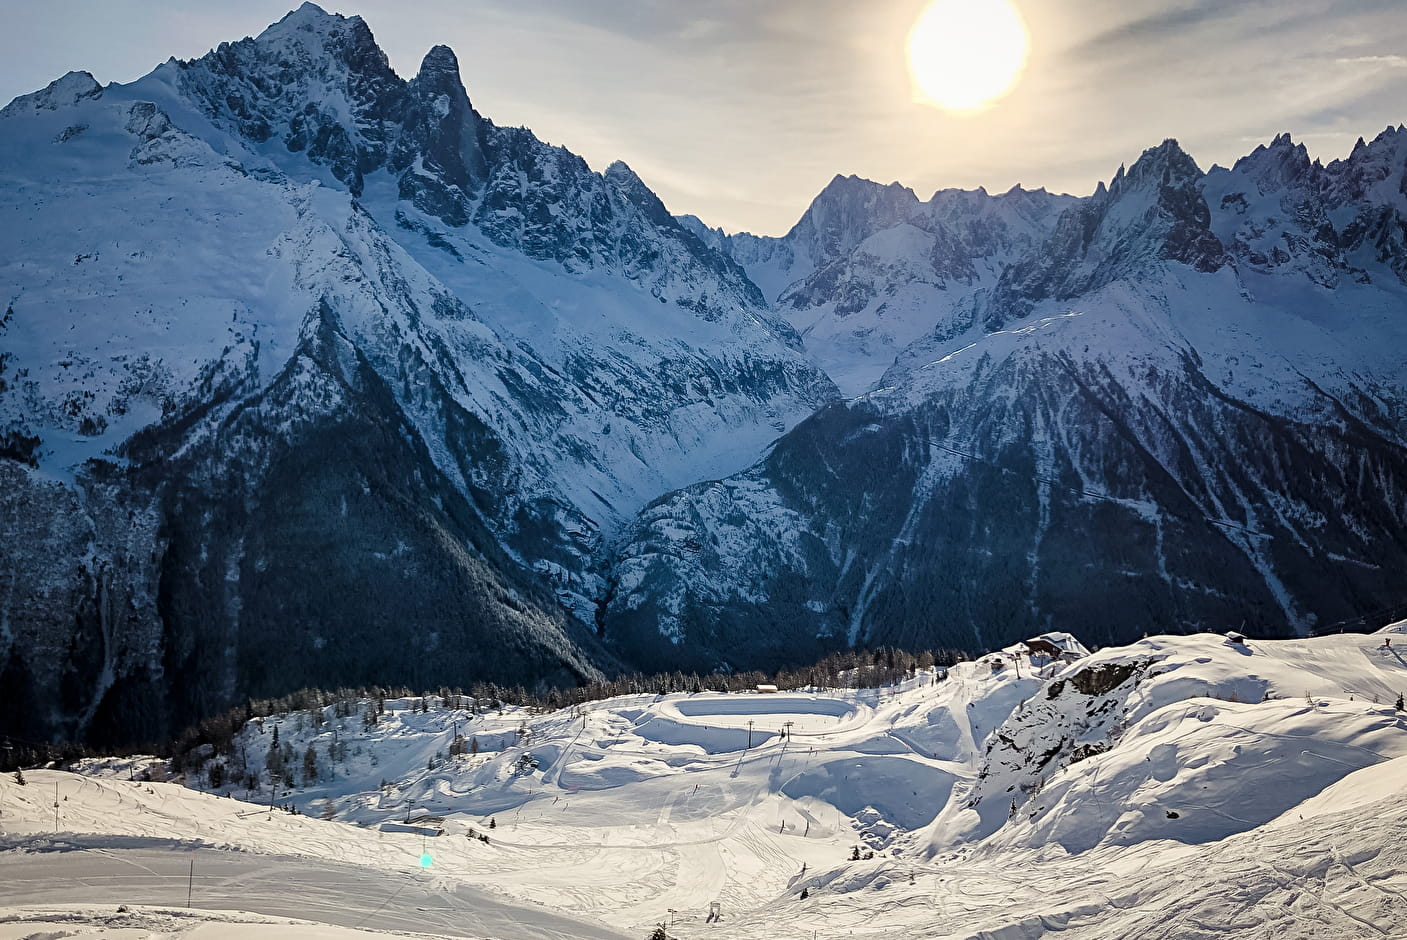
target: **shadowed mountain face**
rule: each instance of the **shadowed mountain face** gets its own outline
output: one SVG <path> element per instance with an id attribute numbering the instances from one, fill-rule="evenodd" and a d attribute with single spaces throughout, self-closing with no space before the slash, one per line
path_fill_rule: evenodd
<path id="1" fill-rule="evenodd" d="M 1407 560 L 1407 295 L 1402 276 L 1407 132 L 1390 130 L 1343 161 L 1319 167 L 1284 136 L 1228 169 L 1204 174 L 1170 141 L 1058 216 L 1042 242 L 1003 267 L 989 288 L 973 295 L 969 324 L 940 321 L 905 349 L 866 395 L 827 407 L 782 438 L 760 463 L 733 477 L 684 489 L 649 506 L 625 540 L 613 566 L 607 632 L 653 649 L 652 666 L 683 656 L 728 662 L 785 661 L 797 650 L 847 644 L 948 645 L 984 650 L 1054 626 L 1102 645 L 1157 631 L 1240 628 L 1274 636 L 1323 627 L 1407 600 L 1398 576 Z M 751 244 L 752 258 L 787 249 L 802 227 L 785 238 Z M 895 231 L 895 212 L 876 201 L 873 230 Z"/>

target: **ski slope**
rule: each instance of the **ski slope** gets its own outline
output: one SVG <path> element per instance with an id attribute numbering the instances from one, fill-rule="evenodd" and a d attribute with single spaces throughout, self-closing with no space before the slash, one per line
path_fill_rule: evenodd
<path id="1" fill-rule="evenodd" d="M 386 929 L 446 936 L 543 937 L 645 936 L 662 920 L 676 937 L 847 937 L 1397 937 L 1407 924 L 1407 821 L 1399 808 L 1407 762 L 1407 718 L 1393 706 L 1407 673 L 1405 622 L 1375 634 L 1236 644 L 1220 636 L 1154 637 L 1064 665 L 1018 655 L 1015 648 L 879 690 L 815 690 L 777 694 L 631 695 L 541 715 L 513 707 L 478 714 L 417 698 L 390 700 L 374 728 L 328 709 L 320 726 L 300 712 L 250 723 L 226 763 L 262 770 L 274 727 L 300 759 L 313 745 L 319 780 L 271 794 L 266 772 L 255 790 L 187 786 L 129 780 L 143 762 L 87 761 L 79 773 L 30 770 L 25 787 L 3 779 L 0 919 L 86 917 L 89 929 L 123 902 L 146 918 L 182 904 L 189 886 L 194 908 L 218 917 L 301 917 L 349 930 Z M 221 936 L 228 923 L 205 923 L 129 936 Z M 456 731 L 479 752 L 449 758 Z M 328 758 L 335 732 L 346 759 Z"/>

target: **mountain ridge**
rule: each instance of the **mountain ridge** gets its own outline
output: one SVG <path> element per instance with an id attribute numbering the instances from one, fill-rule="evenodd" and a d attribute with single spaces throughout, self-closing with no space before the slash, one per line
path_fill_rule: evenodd
<path id="1" fill-rule="evenodd" d="M 365 23 L 305 5 L 263 33 L 119 87 L 74 74 L 7 107 L 0 163 L 15 180 L 6 207 L 19 221 L 3 242 L 12 299 L 5 321 L 0 416 L 6 449 L 4 596 L 0 675 L 33 693 L 6 705 L 0 725 L 55 737 L 109 742 L 155 738 L 242 697 L 292 686 L 363 680 L 440 683 L 470 676 L 527 684 L 575 682 L 622 668 L 594 633 L 595 556 L 608 536 L 656 493 L 745 464 L 772 438 L 836 393 L 739 270 L 677 226 L 642 181 L 622 165 L 597 175 L 579 158 L 520 129 L 499 129 L 472 112 L 451 50 L 436 46 L 409 83 L 392 73 Z M 464 663 L 445 650 L 492 650 Z M 125 533 L 123 515 L 149 521 Z"/>
<path id="2" fill-rule="evenodd" d="M 1406 367 L 1401 351 L 1407 335 L 1400 248 L 1399 179 L 1407 160 L 1391 129 L 1348 159 L 1312 171 L 1266 172 L 1279 151 L 1298 159 L 1286 134 L 1235 167 L 1202 172 L 1172 140 L 1154 148 L 1062 213 L 1043 237 L 975 294 L 964 323 L 943 323 L 900 350 L 893 364 L 861 394 L 827 407 L 780 440 L 760 463 L 733 478 L 694 486 L 650 505 L 618 552 L 608 619 L 615 629 L 648 634 L 656 621 L 672 644 L 655 656 L 731 656 L 747 641 L 760 657 L 815 643 L 982 646 L 1076 623 L 1099 643 L 1119 641 L 1128 609 L 1160 631 L 1196 630 L 1210 623 L 1284 636 L 1403 599 L 1388 572 L 1403 564 Z"/>

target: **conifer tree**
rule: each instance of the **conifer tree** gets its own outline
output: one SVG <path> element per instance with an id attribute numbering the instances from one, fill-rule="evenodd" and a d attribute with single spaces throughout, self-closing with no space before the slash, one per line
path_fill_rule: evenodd
<path id="1" fill-rule="evenodd" d="M 272 775 L 277 775 L 281 774 L 284 768 L 283 756 L 276 737 L 274 741 L 271 745 L 266 758 L 266 766 Z"/>

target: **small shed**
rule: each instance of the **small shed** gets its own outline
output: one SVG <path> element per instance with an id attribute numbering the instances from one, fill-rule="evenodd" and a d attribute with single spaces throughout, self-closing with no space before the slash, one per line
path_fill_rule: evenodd
<path id="1" fill-rule="evenodd" d="M 1072 662 L 1090 655 L 1089 650 L 1070 634 L 1061 632 L 1050 632 L 1023 641 L 1031 658 L 1043 658 L 1050 661 Z"/>
<path id="2" fill-rule="evenodd" d="M 756 687 L 756 692 L 760 694 L 777 694 L 779 690 L 777 686 L 773 684 L 758 684 Z"/>
<path id="3" fill-rule="evenodd" d="M 1245 645 L 1246 641 L 1246 637 L 1237 631 L 1227 631 L 1225 635 L 1227 643 L 1237 645 Z"/>

